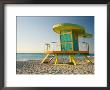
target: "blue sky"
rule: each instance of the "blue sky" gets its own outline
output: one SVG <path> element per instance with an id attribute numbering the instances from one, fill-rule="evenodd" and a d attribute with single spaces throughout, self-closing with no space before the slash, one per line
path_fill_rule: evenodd
<path id="1" fill-rule="evenodd" d="M 59 35 L 57 33 L 53 32 L 52 28 L 54 24 L 61 23 L 70 23 L 82 25 L 84 28 L 85 26 L 86 31 L 89 33 L 93 34 L 93 37 L 91 38 L 83 39 L 85 38 L 81 38 L 80 37 L 79 42 L 83 42 L 84 41 L 89 43 L 90 51 L 90 53 L 93 53 L 94 51 L 94 16 L 17 16 L 17 53 L 39 53 L 44 52 L 45 47 L 45 43 L 50 43 L 54 41 L 57 42 L 55 41 L 59 42 L 60 41 L 59 39 Z M 84 50 L 88 47 L 84 47 L 86 46 L 81 44 L 80 46 L 81 50 L 84 49 Z M 54 51 L 56 46 L 54 44 L 53 46 L 51 45 L 54 49 Z M 57 49 L 60 50 L 60 48 Z"/>

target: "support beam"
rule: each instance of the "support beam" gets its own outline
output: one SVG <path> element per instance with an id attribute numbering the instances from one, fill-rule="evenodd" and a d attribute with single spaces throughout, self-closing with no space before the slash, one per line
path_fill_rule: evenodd
<path id="1" fill-rule="evenodd" d="M 87 62 L 90 63 L 94 63 L 86 56 L 84 56 Z"/>
<path id="2" fill-rule="evenodd" d="M 50 54 L 47 54 L 44 58 L 41 63 L 42 63 L 47 59 Z"/>
<path id="3" fill-rule="evenodd" d="M 74 64 L 75 66 L 76 64 L 75 57 L 70 55 L 69 54 L 69 59 L 70 61 L 69 62 Z"/>
<path id="4" fill-rule="evenodd" d="M 71 57 L 69 54 L 69 62 L 71 63 L 72 62 Z"/>
<path id="5" fill-rule="evenodd" d="M 74 64 L 75 66 L 76 64 L 75 57 L 73 56 L 72 55 L 71 59 Z"/>
<path id="6" fill-rule="evenodd" d="M 56 60 L 55 59 L 55 64 L 58 64 L 58 54 L 55 54 Z"/>

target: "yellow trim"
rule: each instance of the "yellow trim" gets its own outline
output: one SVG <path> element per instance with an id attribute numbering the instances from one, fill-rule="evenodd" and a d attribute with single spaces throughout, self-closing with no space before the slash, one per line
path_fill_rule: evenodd
<path id="1" fill-rule="evenodd" d="M 72 49 L 74 52 L 74 45 L 73 34 L 71 30 L 72 35 L 71 33 L 72 43 Z"/>
<path id="2" fill-rule="evenodd" d="M 60 44 L 72 44 L 72 42 L 63 42 Z"/>
<path id="3" fill-rule="evenodd" d="M 64 32 L 63 35 L 66 34 L 72 34 L 72 32 Z"/>

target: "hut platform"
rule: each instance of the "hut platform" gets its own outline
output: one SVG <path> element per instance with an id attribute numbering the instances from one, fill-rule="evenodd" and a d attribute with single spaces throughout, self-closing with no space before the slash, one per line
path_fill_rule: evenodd
<path id="1" fill-rule="evenodd" d="M 43 53 L 50 54 L 89 54 L 89 52 L 87 51 L 46 51 Z"/>

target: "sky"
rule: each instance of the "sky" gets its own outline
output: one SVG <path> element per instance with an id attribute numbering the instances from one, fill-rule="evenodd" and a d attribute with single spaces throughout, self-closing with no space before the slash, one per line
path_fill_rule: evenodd
<path id="1" fill-rule="evenodd" d="M 55 33 L 52 28 L 53 26 L 54 25 L 60 23 L 67 23 L 78 24 L 84 27 L 87 32 L 93 35 L 93 37 L 91 38 L 79 38 L 79 49 L 82 50 L 87 50 L 87 46 L 83 43 L 81 42 L 87 42 L 89 45 L 90 51 L 88 52 L 93 53 L 94 53 L 94 16 L 17 16 L 16 19 L 17 25 L 16 23 L 17 27 L 17 53 L 43 53 L 46 48 L 46 47 L 45 43 L 49 43 L 51 46 L 51 50 L 56 50 L 56 44 L 52 44 L 51 42 L 60 42 L 60 39 L 59 34 Z M 57 50 L 60 50 L 60 46 L 58 46 Z"/>

